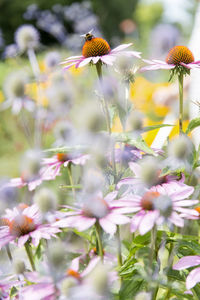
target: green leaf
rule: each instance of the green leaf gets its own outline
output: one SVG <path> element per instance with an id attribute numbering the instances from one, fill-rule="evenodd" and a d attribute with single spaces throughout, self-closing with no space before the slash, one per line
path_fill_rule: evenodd
<path id="1" fill-rule="evenodd" d="M 122 282 L 122 286 L 119 293 L 119 299 L 122 300 L 132 300 L 135 295 L 141 290 L 144 284 L 144 280 L 140 278 L 135 276 L 132 280 L 125 280 Z"/>
<path id="2" fill-rule="evenodd" d="M 130 132 L 126 132 L 128 133 L 113 133 L 112 135 L 116 142 L 122 142 L 128 144 L 137 148 L 143 151 L 148 154 L 155 155 L 155 153 L 142 138 L 143 137 L 139 136 L 136 138 L 132 136 L 134 135 Z"/>
<path id="3" fill-rule="evenodd" d="M 187 128 L 185 133 L 188 134 L 194 129 L 199 126 L 200 126 L 200 117 L 199 117 L 192 119 L 189 124 Z"/>
<path id="4" fill-rule="evenodd" d="M 109 107 L 109 111 L 110 121 L 110 125 L 112 129 L 114 119 L 117 114 L 117 109 L 115 105 L 113 105 Z"/>
<path id="5" fill-rule="evenodd" d="M 171 124 L 158 124 L 156 125 L 148 126 L 143 128 L 142 131 L 145 132 L 146 132 L 158 129 L 164 127 L 175 126 Z"/>
<path id="6" fill-rule="evenodd" d="M 14 286 L 13 286 L 10 291 L 10 298 L 11 298 L 17 295 L 18 291 L 16 287 Z"/>

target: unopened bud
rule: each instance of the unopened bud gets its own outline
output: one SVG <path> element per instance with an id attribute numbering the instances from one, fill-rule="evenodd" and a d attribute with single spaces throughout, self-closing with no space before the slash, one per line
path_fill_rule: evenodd
<path id="1" fill-rule="evenodd" d="M 34 179 L 38 177 L 39 176 L 39 172 L 41 165 L 41 160 L 42 156 L 40 151 L 36 150 L 28 150 L 23 156 L 21 162 L 21 171 L 22 177 L 24 181 L 29 181 Z"/>
<path id="2" fill-rule="evenodd" d="M 48 251 L 48 255 L 49 259 L 53 266 L 57 267 L 61 267 L 63 265 L 65 258 L 65 250 L 64 245 L 60 242 L 56 242 L 58 241 L 51 243 Z"/>
<path id="3" fill-rule="evenodd" d="M 182 136 L 179 137 L 175 139 L 170 143 L 169 148 L 169 154 L 178 159 L 183 159 L 187 158 L 190 153 L 191 153 L 192 149 L 192 143 L 189 139 L 188 137 L 182 135 Z"/>
<path id="4" fill-rule="evenodd" d="M 72 277 L 69 277 L 67 278 L 66 279 L 62 281 L 61 290 L 62 294 L 65 296 L 69 296 L 70 292 L 70 289 L 74 287 L 75 285 L 76 287 L 77 281 L 76 279 Z"/>
<path id="5" fill-rule="evenodd" d="M 151 300 L 151 294 L 146 292 L 140 292 L 140 293 L 136 295 L 135 300 Z"/>
<path id="6" fill-rule="evenodd" d="M 156 183 L 157 181 L 158 167 L 158 163 L 154 158 L 146 157 L 148 158 L 144 158 L 141 162 L 141 178 L 144 182 L 146 184 L 150 186 Z"/>
<path id="7" fill-rule="evenodd" d="M 134 110 L 129 117 L 127 123 L 128 121 L 128 126 L 131 131 L 133 130 L 134 131 L 141 130 L 143 127 L 143 115 L 139 112 L 135 110 Z"/>
<path id="8" fill-rule="evenodd" d="M 91 282 L 95 289 L 98 294 L 103 294 L 107 292 L 108 290 L 108 271 L 106 267 L 103 264 L 99 263 L 91 273 L 88 278 Z"/>
<path id="9" fill-rule="evenodd" d="M 10 74 L 6 79 L 4 86 L 5 93 L 9 100 L 10 99 L 23 98 L 25 95 L 25 85 L 26 85 L 28 81 L 28 77 L 26 73 L 21 71 L 17 71 L 15 72 Z"/>
<path id="10" fill-rule="evenodd" d="M 61 59 L 59 52 L 53 51 L 48 53 L 47 53 L 44 60 L 45 62 L 46 67 L 50 69 L 56 67 L 59 63 Z"/>
<path id="11" fill-rule="evenodd" d="M 51 211 L 56 209 L 57 203 L 57 199 L 56 195 L 53 191 L 49 189 L 44 187 L 37 191 L 34 196 L 34 202 L 37 204 L 41 211 L 45 213 L 46 212 Z"/>

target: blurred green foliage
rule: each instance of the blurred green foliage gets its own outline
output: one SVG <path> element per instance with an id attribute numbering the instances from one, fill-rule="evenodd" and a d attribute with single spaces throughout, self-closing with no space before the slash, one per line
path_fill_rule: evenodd
<path id="1" fill-rule="evenodd" d="M 6 44 L 13 43 L 13 35 L 16 29 L 21 25 L 29 22 L 23 19 L 23 15 L 29 5 L 34 4 L 38 5 L 38 8 L 42 10 L 47 10 L 53 8 L 51 7 L 57 4 L 62 5 L 69 5 L 75 2 L 83 2 L 80 0 L 58 0 L 60 1 L 52 0 L 23 0 L 25 1 L 17 0 L 0 0 L 0 9 L 1 13 L 0 22 L 0 27 L 3 31 L 4 37 Z M 106 38 L 110 39 L 114 36 L 119 36 L 120 34 L 119 24 L 123 19 L 132 18 L 133 14 L 139 0 L 122 0 L 100 0 L 91 0 L 92 7 L 96 15 L 99 16 L 100 24 Z"/>

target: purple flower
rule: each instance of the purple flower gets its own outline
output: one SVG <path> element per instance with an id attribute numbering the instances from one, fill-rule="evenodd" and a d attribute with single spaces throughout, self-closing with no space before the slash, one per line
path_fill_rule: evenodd
<path id="1" fill-rule="evenodd" d="M 43 161 L 42 176 L 44 179 L 45 180 L 51 180 L 55 179 L 56 176 L 60 175 L 60 171 L 62 164 L 65 168 L 66 167 L 71 163 L 75 165 L 84 165 L 86 162 L 90 157 L 89 155 L 79 155 L 73 156 L 69 154 L 63 153 L 56 153 L 58 154 L 50 158 L 44 158 Z"/>
<path id="2" fill-rule="evenodd" d="M 13 241 L 16 241 L 19 247 L 23 246 L 30 238 L 32 243 L 32 244 L 36 246 L 39 244 L 40 239 L 44 238 L 45 239 L 49 239 L 52 237 L 56 237 L 56 233 L 61 232 L 58 228 L 49 224 L 41 224 L 41 215 L 37 206 L 37 205 L 28 206 L 22 204 L 12 210 L 8 209 L 7 208 L 6 213 L 1 220 L 1 224 L 4 225 L 0 227 L 0 247 L 2 247 Z"/>
<path id="3" fill-rule="evenodd" d="M 91 32 L 84 35 L 85 39 L 85 43 L 83 46 L 82 51 L 82 55 L 80 56 L 72 56 L 66 59 L 62 64 L 69 64 L 63 69 L 67 70 L 73 66 L 75 66 L 75 68 L 83 67 L 89 63 L 96 64 L 99 62 L 103 63 L 107 65 L 113 65 L 113 64 L 118 56 L 120 56 L 135 57 L 140 58 L 140 52 L 132 51 L 122 51 L 132 45 L 132 43 L 128 44 L 123 44 L 111 50 L 111 49 L 107 41 L 101 38 L 97 38 L 93 36 Z"/>
<path id="4" fill-rule="evenodd" d="M 145 62 L 150 65 L 140 69 L 140 71 L 156 70 L 161 69 L 174 69 L 177 67 L 183 67 L 189 70 L 192 69 L 196 68 L 200 68 L 200 61 L 194 61 L 194 58 L 192 53 L 187 47 L 183 46 L 175 46 L 170 50 L 166 59 L 166 61 L 156 60 L 157 59 L 151 60 L 142 60 Z"/>
<path id="5" fill-rule="evenodd" d="M 187 257 L 182 257 L 173 267 L 174 270 L 181 270 L 192 267 L 200 265 L 200 256 L 185 256 Z M 200 267 L 197 268 L 191 271 L 187 277 L 186 282 L 186 287 L 188 290 L 192 288 L 198 283 L 200 282 Z"/>
<path id="6" fill-rule="evenodd" d="M 114 200 L 118 192 L 114 192 L 107 194 L 104 198 L 101 192 L 94 196 L 86 203 L 80 208 L 74 208 L 73 211 L 63 213 L 63 218 L 56 222 L 55 221 L 55 226 L 63 228 L 68 227 L 73 227 L 80 231 L 84 231 L 92 226 L 98 221 L 100 225 L 104 231 L 110 234 L 114 234 L 116 231 L 116 224 L 127 224 L 130 220 L 128 217 L 123 215 L 123 213 L 132 212 L 131 208 L 125 206 L 127 204 L 117 200 Z"/>
<path id="7" fill-rule="evenodd" d="M 199 202 L 198 200 L 186 200 L 193 192 L 195 188 L 185 185 L 183 187 L 176 190 L 172 187 L 159 185 L 153 187 L 149 190 L 142 196 L 134 195 L 127 195 L 121 199 L 120 199 L 122 203 L 124 200 L 127 206 L 129 202 L 130 206 L 136 214 L 132 217 L 131 224 L 131 232 L 138 230 L 141 235 L 143 235 L 152 229 L 155 224 L 160 225 L 164 223 L 164 222 L 171 223 L 179 227 L 184 227 L 184 218 L 192 219 L 196 217 L 199 213 L 194 209 L 189 209 L 184 207 L 190 207 Z"/>

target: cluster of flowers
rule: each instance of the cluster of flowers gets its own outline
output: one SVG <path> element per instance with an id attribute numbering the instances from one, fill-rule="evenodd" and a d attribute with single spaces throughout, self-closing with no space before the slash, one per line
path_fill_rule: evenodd
<path id="1" fill-rule="evenodd" d="M 8 256 L 13 264 L 12 252 L 18 247 L 25 249 L 31 266 L 27 266 L 22 259 L 15 264 L 15 275 L 2 275 L 0 292 L 2 299 L 83 299 L 113 299 L 113 295 L 123 291 L 123 282 L 120 288 L 120 275 L 123 280 L 123 269 L 130 261 L 129 257 L 135 254 L 132 243 L 122 254 L 123 247 L 120 234 L 128 230 L 130 240 L 131 234 L 142 238 L 152 232 L 152 249 L 153 254 L 149 256 L 150 265 L 142 279 L 154 277 L 156 282 L 146 290 L 154 300 L 158 292 L 159 268 L 158 251 L 162 250 L 163 244 L 157 248 L 156 231 L 158 229 L 165 234 L 169 231 L 173 232 L 175 228 L 183 228 L 186 221 L 199 219 L 198 198 L 195 193 L 195 189 L 191 184 L 192 176 L 198 164 L 199 153 L 195 151 L 195 158 L 191 164 L 191 155 L 194 151 L 192 143 L 188 137 L 182 134 L 167 147 L 171 162 L 165 156 L 167 152 L 163 150 L 150 148 L 137 136 L 123 134 L 126 138 L 122 141 L 119 135 L 111 133 L 109 107 L 100 94 L 107 122 L 108 134 L 95 133 L 97 120 L 95 119 L 95 129 L 87 136 L 88 144 L 77 150 L 73 143 L 70 150 L 64 147 L 51 150 L 56 154 L 51 157 L 41 157 L 38 153 L 29 155 L 24 159 L 21 177 L 12 179 L 1 186 L 0 192 L 4 194 L 5 190 L 28 187 L 29 205 L 21 203 L 12 208 L 1 209 L 0 228 L 0 247 L 7 252 Z M 66 70 L 72 67 L 79 68 L 88 64 L 96 66 L 101 88 L 105 90 L 102 81 L 102 65 L 113 65 L 120 56 L 131 58 L 140 58 L 140 52 L 124 50 L 133 44 L 125 44 L 111 50 L 110 46 L 104 39 L 95 37 L 89 32 L 86 36 L 81 56 L 73 56 L 65 60 Z M 150 65 L 141 70 L 171 69 L 180 76 L 188 74 L 189 70 L 195 67 L 200 67 L 200 61 L 195 62 L 192 54 L 189 49 L 183 46 L 177 46 L 170 51 L 165 63 L 157 60 L 151 61 L 145 61 Z M 58 206 L 53 194 L 46 188 L 37 190 L 41 184 L 51 184 L 65 173 L 65 169 L 68 174 L 67 181 L 71 184 L 66 186 L 73 192 L 68 194 L 67 202 Z M 174 270 L 179 270 L 200 264 L 199 256 L 186 256 L 173 266 Z M 200 280 L 200 269 L 196 268 L 188 275 L 186 285 L 187 289 L 193 288 Z M 72 246 L 74 235 L 81 237 L 86 245 L 75 250 Z M 33 50 L 35 46 L 32 34 L 24 47 Z M 175 255 L 171 248 L 168 268 L 172 269 L 171 254 Z M 75 172 L 81 175 L 74 185 Z M 136 263 L 132 258 L 129 268 L 133 268 Z M 172 288 L 167 286 L 167 295 L 170 295 Z M 34 58 L 32 51 L 29 58 L 33 64 Z M 91 144 L 96 145 L 95 151 L 91 150 Z M 156 255 L 156 269 L 153 264 Z M 66 95 L 61 92 L 60 99 Z M 94 129 L 93 122 L 89 127 Z M 83 133 L 84 141 L 87 135 Z M 143 276 L 141 271 L 137 276 Z M 17 38 L 20 40 L 20 31 Z"/>

